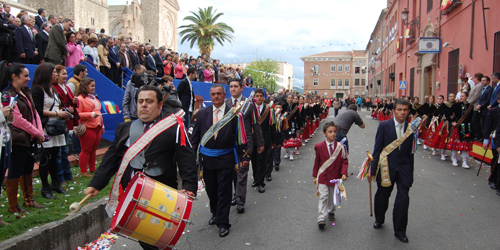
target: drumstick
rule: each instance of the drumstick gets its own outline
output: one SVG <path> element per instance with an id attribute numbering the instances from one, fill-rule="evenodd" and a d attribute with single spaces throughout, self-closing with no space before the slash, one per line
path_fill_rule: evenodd
<path id="1" fill-rule="evenodd" d="M 77 202 L 72 203 L 69 208 L 70 210 L 70 212 L 75 213 L 79 212 L 81 208 L 81 205 L 85 202 L 91 197 L 92 197 L 92 193 L 90 193 L 86 195 L 81 201 L 77 203 Z"/>
<path id="2" fill-rule="evenodd" d="M 372 186 L 370 181 L 369 183 L 369 189 L 370 205 L 370 216 L 373 217 L 372 199 Z M 366 153 L 369 159 L 372 161 L 374 160 L 372 155 L 369 152 L 369 150 L 367 150 Z"/>

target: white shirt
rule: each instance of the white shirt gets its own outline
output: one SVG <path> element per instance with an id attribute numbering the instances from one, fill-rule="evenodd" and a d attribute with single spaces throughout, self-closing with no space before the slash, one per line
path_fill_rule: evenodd
<path id="1" fill-rule="evenodd" d="M 49 33 L 47 31 L 43 30 L 44 33 L 48 36 L 49 36 Z"/>
<path id="2" fill-rule="evenodd" d="M 260 115 L 264 109 L 264 104 L 261 105 L 259 105 L 261 106 L 257 105 L 259 113 Z"/>
<path id="3" fill-rule="evenodd" d="M 242 99 L 242 95 L 239 96 L 241 97 L 235 98 L 232 96 L 231 97 L 231 108 L 234 104 L 235 101 L 236 99 L 238 104 Z"/>
<path id="4" fill-rule="evenodd" d="M 333 150 L 334 148 L 335 150 L 335 141 L 331 142 L 331 143 L 326 140 L 325 139 L 326 145 L 330 156 L 331 155 L 332 155 L 333 152 L 329 151 L 331 150 L 330 148 L 330 144 Z"/>
<path id="5" fill-rule="evenodd" d="M 216 120 L 221 120 L 224 115 L 225 107 L 225 103 L 223 103 L 221 107 L 220 105 L 219 109 L 218 107 L 219 111 L 217 115 L 217 117 L 218 119 Z M 214 105 L 213 108 L 213 121 L 215 121 L 216 119 L 215 112 L 217 109 Z"/>
<path id="6" fill-rule="evenodd" d="M 395 124 L 395 128 L 396 130 L 398 129 L 398 125 L 401 124 L 395 119 L 397 118 L 393 118 Z M 400 136 L 403 136 L 404 132 L 404 123 L 403 123 L 400 130 Z M 396 133 L 397 134 L 398 134 L 397 130 Z"/>
<path id="7" fill-rule="evenodd" d="M 128 68 L 129 68 L 129 62 L 127 56 L 127 52 L 125 51 L 124 53 L 122 50 L 123 56 L 124 54 L 125 61 L 126 61 L 124 66 Z"/>

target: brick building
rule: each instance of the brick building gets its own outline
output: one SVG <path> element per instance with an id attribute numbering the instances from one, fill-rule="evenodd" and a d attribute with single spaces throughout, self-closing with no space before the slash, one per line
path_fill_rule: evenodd
<path id="1" fill-rule="evenodd" d="M 304 63 L 304 93 L 315 92 L 326 97 L 336 97 L 341 98 L 345 96 L 355 97 L 366 95 L 366 55 L 365 51 L 359 50 L 353 50 L 349 51 L 333 51 L 302 57 L 301 58 Z"/>
<path id="2" fill-rule="evenodd" d="M 449 5 L 441 6 L 443 1 L 433 0 L 393 0 L 387 2 L 387 8 L 383 9 L 372 33 L 366 48 L 368 73 L 368 90 L 370 96 L 399 97 L 404 96 L 417 96 L 421 99 L 426 95 L 446 95 L 451 92 L 457 93 L 460 76 L 473 75 L 478 72 L 489 75 L 496 71 L 500 71 L 500 16 L 492 12 L 500 7 L 500 1 L 490 0 L 479 1 L 475 0 L 449 1 Z M 427 45 L 436 49 L 435 53 L 424 52 Z M 400 81 L 406 81 L 407 90 L 399 89 Z M 428 37 L 436 39 L 435 43 L 429 43 Z"/>

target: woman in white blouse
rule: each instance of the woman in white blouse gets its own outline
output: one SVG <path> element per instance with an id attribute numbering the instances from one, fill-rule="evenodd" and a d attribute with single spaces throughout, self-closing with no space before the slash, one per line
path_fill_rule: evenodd
<path id="1" fill-rule="evenodd" d="M 92 37 L 88 39 L 88 44 L 83 50 L 83 52 L 85 56 L 88 55 L 92 56 L 93 60 L 93 63 L 97 70 L 99 70 L 99 57 L 97 47 L 98 40 L 96 38 Z"/>

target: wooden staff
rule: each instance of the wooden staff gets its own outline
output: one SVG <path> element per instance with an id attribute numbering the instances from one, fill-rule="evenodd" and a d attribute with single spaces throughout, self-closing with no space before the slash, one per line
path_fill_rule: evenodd
<path id="1" fill-rule="evenodd" d="M 370 216 L 373 217 L 372 198 L 372 186 L 370 181 L 369 183 L 369 191 L 370 207 Z M 369 159 L 373 162 L 373 157 L 369 152 L 369 150 L 367 150 L 366 153 Z M 371 168 L 370 165 L 368 171 L 372 171 L 371 170 Z M 370 172 L 368 173 L 372 174 Z"/>
<path id="2" fill-rule="evenodd" d="M 483 153 L 483 157 L 478 170 L 477 175 L 478 177 L 480 172 L 480 171 L 484 161 L 485 157 L 485 156 L 490 145 L 491 140 L 489 140 L 487 147 L 485 150 L 484 155 Z"/>

